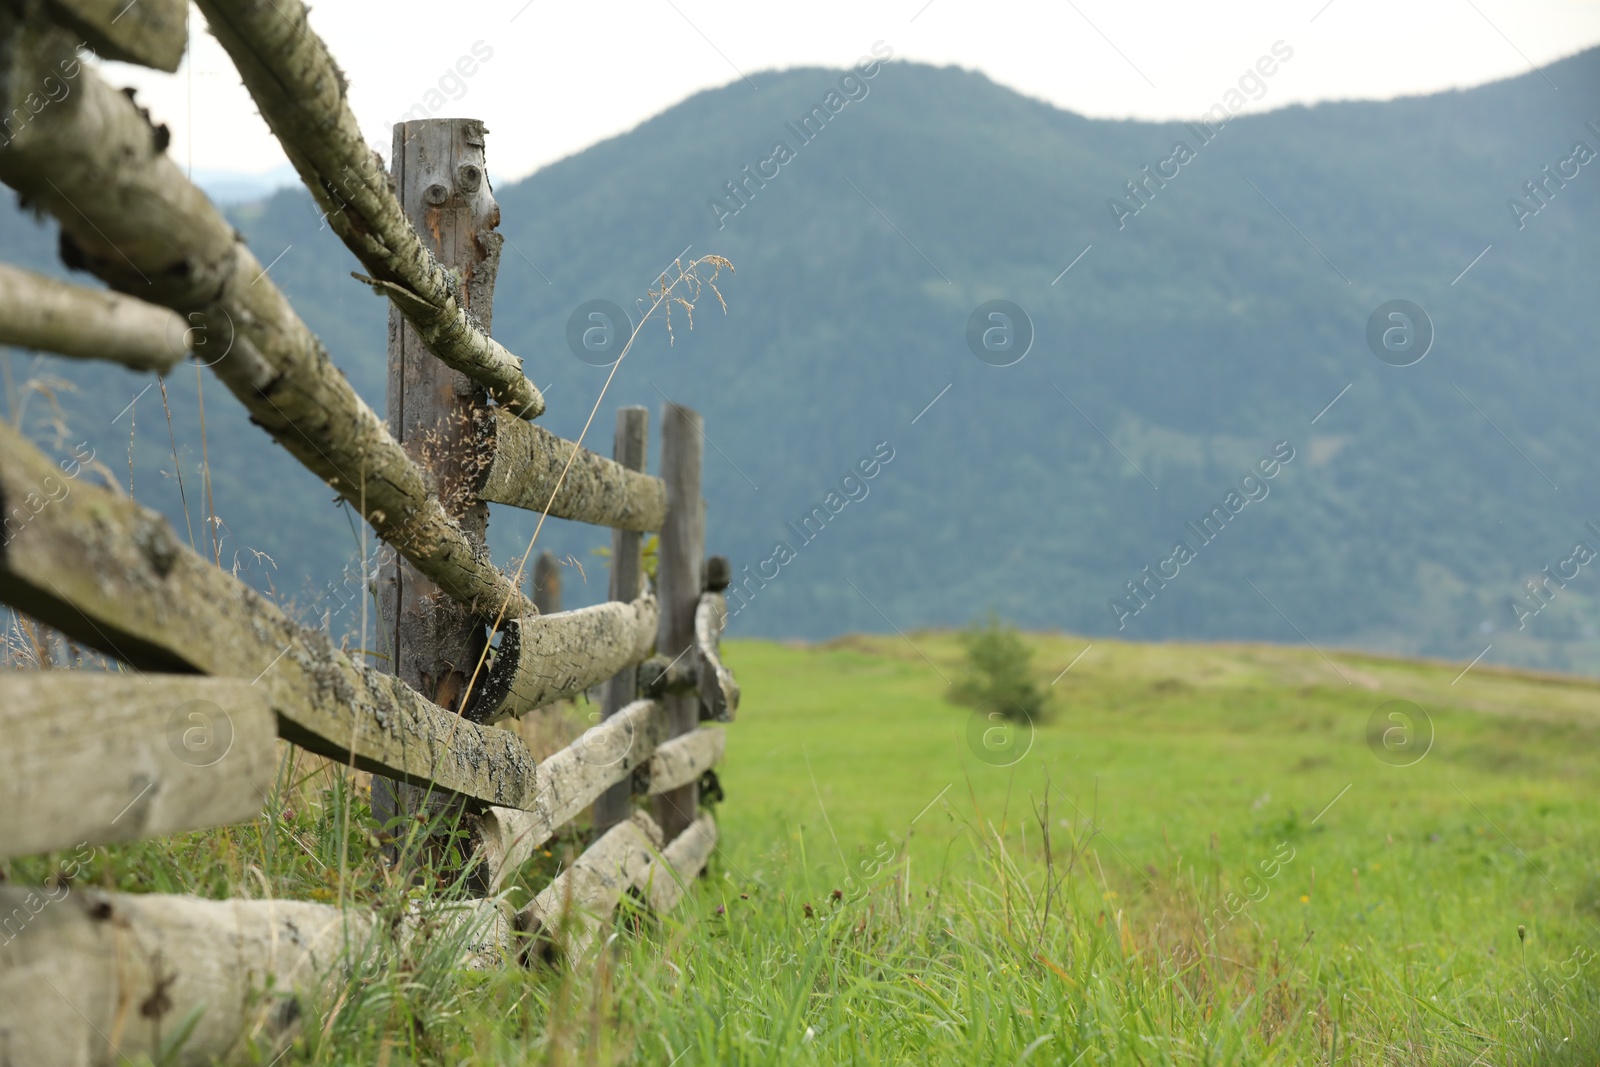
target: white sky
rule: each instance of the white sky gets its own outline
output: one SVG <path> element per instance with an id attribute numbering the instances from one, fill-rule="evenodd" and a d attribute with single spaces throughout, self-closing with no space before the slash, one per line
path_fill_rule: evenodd
<path id="1" fill-rule="evenodd" d="M 437 115 L 481 118 L 490 127 L 489 163 L 498 181 L 509 181 L 638 124 L 698 91 L 748 77 L 759 93 L 763 71 L 796 65 L 848 66 L 882 39 L 899 58 L 976 68 L 1001 84 L 1075 112 L 1098 117 L 1187 118 L 1203 112 L 1279 39 L 1295 51 L 1251 110 L 1329 99 L 1379 99 L 1469 86 L 1521 73 L 1600 42 L 1600 0 L 1086 0 L 630 0 L 556 3 L 549 0 L 365 0 L 318 0 L 310 19 L 350 78 L 352 104 L 370 142 L 388 155 L 391 126 L 481 40 L 494 51 Z M 191 11 L 191 59 L 176 76 L 110 63 L 115 82 L 140 86 L 142 101 L 173 130 L 173 158 L 202 170 L 259 173 L 283 165 L 284 158 L 199 14 Z"/>

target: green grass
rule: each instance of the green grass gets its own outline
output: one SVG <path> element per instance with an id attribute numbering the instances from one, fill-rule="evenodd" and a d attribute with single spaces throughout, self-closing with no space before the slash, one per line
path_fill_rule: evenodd
<path id="1" fill-rule="evenodd" d="M 729 727 L 719 850 L 706 877 L 676 915 L 660 921 L 624 906 L 609 951 L 574 971 L 457 973 L 437 951 L 349 980 L 337 1013 L 311 1014 L 283 1064 L 532 1063 L 1370 1064 L 1587 1064 L 1600 1063 L 1600 684 L 1488 669 L 1436 664 L 1265 646 L 1128 645 L 1099 640 L 1052 688 L 1052 709 L 1014 766 L 990 766 L 969 741 L 969 712 L 943 700 L 961 659 L 955 634 L 913 634 L 915 648 L 899 638 L 851 638 L 812 648 L 732 641 L 727 654 L 745 689 L 741 720 Z M 285 794 L 292 811 L 269 822 L 103 851 L 89 878 L 141 889 L 261 895 L 264 882 L 282 895 L 394 902 L 359 819 L 347 838 L 349 875 L 337 878 L 344 782 L 324 767 Z M 1432 721 L 1432 747 L 1409 767 L 1383 762 L 1366 740 L 1374 709 L 1395 699 L 1414 701 Z M 1029 636 L 1045 684 L 1088 643 L 1061 636 Z M 11 878 L 39 877 L 49 859 L 12 863 Z M 1420 733 L 1391 762 L 1420 755 Z"/>

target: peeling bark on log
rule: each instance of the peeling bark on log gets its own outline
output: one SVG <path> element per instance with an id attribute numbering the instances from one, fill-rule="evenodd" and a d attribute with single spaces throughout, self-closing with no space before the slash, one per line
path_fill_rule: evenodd
<path id="1" fill-rule="evenodd" d="M 519 924 L 533 942 L 526 950 L 529 958 L 538 958 L 548 962 L 557 957 L 576 962 L 585 955 L 601 925 L 608 920 L 622 894 L 642 882 L 662 844 L 661 830 L 645 812 L 637 812 L 608 830 L 569 867 L 531 901 L 519 916 Z"/>
<path id="2" fill-rule="evenodd" d="M 636 767 L 646 764 L 666 735 L 669 723 L 660 703 L 639 700 L 589 730 L 572 745 L 542 762 L 538 769 L 538 789 L 533 803 L 520 810 L 492 806 L 480 819 L 481 846 L 488 869 L 490 892 L 498 891 L 508 877 L 560 827 L 573 818 L 612 784 L 630 778 Z"/>
<path id="3" fill-rule="evenodd" d="M 187 46 L 187 0 L 47 0 L 46 9 L 50 17 L 80 34 L 96 53 L 107 59 L 129 62 L 172 73 L 177 71 Z"/>
<path id="4" fill-rule="evenodd" d="M 354 663 L 334 646 L 326 634 L 295 624 L 265 598 L 181 545 L 162 516 L 108 490 L 75 481 L 66 495 L 44 501 L 38 488 L 57 468 L 7 424 L 0 423 L 0 514 L 10 514 L 24 498 L 42 500 L 41 506 L 0 550 L 0 599 L 90 646 L 140 669 L 252 679 L 278 718 L 279 736 L 343 763 L 353 756 L 356 767 L 509 807 L 532 807 L 537 785 L 534 762 L 522 739 L 510 731 L 484 728 L 443 711 L 397 679 Z"/>
<path id="5" fill-rule="evenodd" d="M 655 597 L 648 593 L 630 603 L 612 602 L 549 616 L 527 616 L 506 625 L 495 660 L 467 710 L 467 717 L 476 722 L 493 722 L 508 716 L 518 716 L 560 699 L 572 697 L 611 677 L 624 667 L 644 661 L 657 635 L 658 611 Z"/>
<path id="6" fill-rule="evenodd" d="M 137 370 L 164 374 L 187 355 L 187 323 L 173 311 L 121 294 L 74 285 L 0 263 L 0 343 L 84 359 L 103 359 Z"/>
<path id="7" fill-rule="evenodd" d="M 658 794 L 698 781 L 702 774 L 721 761 L 725 751 L 726 737 L 720 728 L 709 727 L 679 736 L 657 747 L 649 762 L 649 794 Z"/>
<path id="8" fill-rule="evenodd" d="M 494 460 L 478 493 L 485 500 L 542 513 L 548 504 L 550 514 L 557 517 L 632 531 L 656 531 L 662 528 L 667 506 L 666 488 L 663 481 L 582 448 L 552 499 L 552 493 L 576 445 L 553 434 L 543 428 L 500 415 L 496 418 Z"/>
<path id="9" fill-rule="evenodd" d="M 650 908 L 658 914 L 674 910 L 695 877 L 704 869 L 717 843 L 717 829 L 713 816 L 708 812 L 701 812 L 690 826 L 664 849 L 660 858 L 653 862 L 641 880 L 644 899 Z"/>
<path id="10" fill-rule="evenodd" d="M 741 691 L 732 673 L 720 660 L 720 641 L 728 615 L 724 593 L 708 591 L 702 595 L 696 609 L 694 620 L 696 673 L 701 703 L 701 718 L 721 722 L 732 722 L 740 700 Z"/>
<path id="11" fill-rule="evenodd" d="M 27 204 L 51 212 L 61 224 L 63 255 L 70 266 L 91 271 L 115 289 L 185 313 L 212 352 L 223 352 L 212 368 L 262 427 L 366 517 L 378 534 L 449 595 L 488 618 L 532 613 L 518 589 L 450 517 L 418 467 L 346 380 L 234 230 L 164 153 L 165 138 L 129 99 L 85 66 L 77 74 L 77 91 L 42 111 L 0 150 L 0 179 L 18 190 Z M 20 87 L 36 84 L 60 62 L 76 62 L 72 39 L 59 30 L 23 21 L 1 6 L 0 10 L 0 114 L 19 104 Z"/>
<path id="12" fill-rule="evenodd" d="M 193 1031 L 172 1062 L 183 1067 L 205 1067 L 240 1047 L 249 1033 L 270 1059 L 294 1037 L 302 998 L 324 999 L 329 972 L 366 955 L 374 944 L 375 922 L 369 914 L 291 900 L 216 901 L 180 896 L 118 894 L 61 885 L 49 897 L 43 889 L 0 887 L 0 920 L 7 938 L 0 946 L 0 1063 L 57 1067 L 113 1067 L 141 1056 L 155 1059 L 162 1041 L 195 1016 Z"/>
<path id="13" fill-rule="evenodd" d="M 276 721 L 260 691 L 244 681 L 165 675 L 98 674 L 76 671 L 11 671 L 0 674 L 0 813 L 0 858 L 184 832 L 251 819 L 258 815 L 272 785 L 277 755 Z"/>
<path id="14" fill-rule="evenodd" d="M 407 219 L 378 159 L 367 145 L 347 99 L 347 82 L 320 38 L 307 25 L 307 8 L 297 0 L 198 0 L 212 30 L 229 53 L 262 114 L 322 209 L 330 226 L 371 273 L 374 290 L 390 297 L 410 322 L 425 345 L 445 364 L 483 384 L 510 413 L 530 419 L 544 412 L 544 398 L 523 373 L 522 362 L 492 338 L 474 314 L 460 275 L 450 272 L 430 254 Z M 453 187 L 466 193 L 488 184 L 480 166 L 463 164 L 453 177 Z M 486 232 L 484 237 L 498 246 L 499 236 Z"/>

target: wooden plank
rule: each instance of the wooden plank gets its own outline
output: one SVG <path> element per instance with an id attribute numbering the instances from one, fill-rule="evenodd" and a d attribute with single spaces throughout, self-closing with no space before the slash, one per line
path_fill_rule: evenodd
<path id="1" fill-rule="evenodd" d="M 188 0 L 47 0 L 45 9 L 49 16 L 77 32 L 95 52 L 103 58 L 134 63 L 172 73 L 177 71 L 187 46 Z"/>
<path id="2" fill-rule="evenodd" d="M 706 866 L 718 840 L 717 828 L 713 816 L 703 810 L 685 831 L 667 845 L 658 859 L 653 862 L 642 878 L 640 884 L 645 901 L 652 910 L 661 913 L 672 911 L 686 893 L 693 880 Z"/>
<path id="3" fill-rule="evenodd" d="M 493 806 L 480 820 L 480 843 L 492 893 L 561 827 L 588 806 L 611 784 L 629 779 L 637 768 L 645 765 L 664 738 L 669 725 L 664 708 L 656 701 L 637 701 L 587 731 L 569 747 L 543 761 L 539 767 L 537 792 L 532 803 L 522 810 Z"/>
<path id="4" fill-rule="evenodd" d="M 392 305 L 389 316 L 386 403 L 387 425 L 400 443 L 425 471 L 450 516 L 474 545 L 486 541 L 488 507 L 476 497 L 475 486 L 493 449 L 478 427 L 489 420 L 488 393 L 475 380 L 437 360 L 402 314 Z M 468 167 L 481 174 L 485 161 L 483 123 L 467 119 L 434 119 L 395 124 L 393 131 L 393 176 L 396 192 L 411 226 L 427 232 L 422 245 L 438 264 L 469 280 L 463 294 L 486 330 L 490 324 L 499 245 L 479 240 L 499 220 L 499 210 L 486 181 L 460 183 L 454 176 Z M 379 574 L 379 647 L 389 672 L 447 711 L 460 712 L 485 651 L 489 634 L 471 607 L 441 595 L 440 587 L 403 557 L 389 556 Z M 371 794 L 373 814 L 385 825 L 398 814 L 426 814 L 447 827 L 462 817 L 461 802 L 375 776 Z M 418 843 L 448 877 L 438 838 Z"/>
<path id="5" fill-rule="evenodd" d="M 477 722 L 493 722 L 508 716 L 519 716 L 547 704 L 576 695 L 609 678 L 624 667 L 642 662 L 649 654 L 659 624 L 656 598 L 647 592 L 630 603 L 613 602 L 547 616 L 528 616 L 506 625 L 493 664 L 475 692 L 465 716 Z"/>
<path id="6" fill-rule="evenodd" d="M 494 455 L 478 494 L 485 500 L 543 513 L 547 507 L 552 516 L 632 531 L 659 531 L 666 512 L 666 489 L 662 480 L 579 447 L 573 460 L 575 445 L 538 426 L 501 414 L 494 421 Z M 619 410 L 619 420 L 630 409 Z"/>
<path id="7" fill-rule="evenodd" d="M 638 596 L 644 584 L 641 533 L 628 529 L 613 529 L 608 593 L 612 601 L 627 602 Z M 613 457 L 617 464 L 631 471 L 643 471 L 647 468 L 649 425 L 648 408 L 631 406 L 618 409 L 614 434 Z M 603 830 L 624 820 L 632 811 L 631 778 L 617 783 L 595 800 L 591 823 L 596 830 Z M 627 665 L 605 682 L 602 704 L 602 716 L 611 717 L 639 697 L 637 666 Z M 660 488 L 662 517 L 665 511 L 665 485 L 653 479 Z"/>
<path id="8" fill-rule="evenodd" d="M 155 1060 L 184 1067 L 203 1067 L 242 1051 L 246 1033 L 253 1035 L 261 1062 L 269 1061 L 292 1040 L 306 1000 L 326 1000 L 325 980 L 370 954 L 378 926 L 369 914 L 318 904 L 279 900 L 206 900 L 183 896 L 118 894 L 62 885 L 51 891 L 0 885 L 0 1003 L 5 1006 L 0 1028 L 0 1051 L 9 1063 L 69 1067 L 104 1067 Z M 194 1029 L 173 1060 L 158 1060 L 161 1041 L 192 1019 Z"/>
<path id="9" fill-rule="evenodd" d="M 184 313 L 215 357 L 210 366 L 258 424 L 370 521 L 378 534 L 449 595 L 490 620 L 533 612 L 514 583 L 494 566 L 487 549 L 454 522 L 420 469 L 356 392 L 233 228 L 169 158 L 134 102 L 83 64 L 74 94 L 42 111 L 0 148 L 0 178 L 60 222 L 62 252 L 73 266 L 92 272 L 116 289 Z M 0 20 L 0 88 L 0 115 L 21 103 L 9 94 L 17 86 L 36 85 L 61 62 L 75 62 L 74 39 L 62 31 L 30 21 Z"/>
<path id="10" fill-rule="evenodd" d="M 0 858 L 172 834 L 255 818 L 272 785 L 277 755 L 276 721 L 261 693 L 244 681 L 167 675 L 106 674 L 83 671 L 10 671 L 0 674 L 0 852 Z"/>
<path id="11" fill-rule="evenodd" d="M 649 762 L 649 793 L 653 795 L 663 793 L 697 781 L 705 771 L 710 769 L 722 760 L 725 750 L 726 738 L 723 730 L 714 726 L 696 730 L 665 742 L 657 747 Z"/>
<path id="12" fill-rule="evenodd" d="M 209 28 L 229 53 L 261 113 L 323 211 L 328 224 L 373 276 L 368 281 L 406 316 L 424 345 L 443 363 L 483 384 L 501 405 L 518 417 L 533 418 L 544 412 L 544 398 L 524 374 L 521 361 L 489 336 L 488 318 L 449 273 L 450 263 L 434 259 L 416 230 L 430 230 L 431 221 L 415 229 L 386 178 L 382 163 L 367 145 L 348 101 L 348 84 L 324 44 L 307 23 L 307 8 L 298 0 L 200 0 Z M 488 178 L 480 163 L 465 161 L 437 178 L 439 203 L 453 193 L 488 193 Z M 477 237 L 497 257 L 500 236 L 485 226 Z"/>
<path id="13" fill-rule="evenodd" d="M 481 727 L 442 710 L 396 679 L 353 663 L 324 633 L 294 624 L 271 602 L 179 543 L 164 517 L 118 494 L 79 480 L 66 496 L 44 502 L 0 550 L 0 600 L 45 622 L 78 641 L 143 670 L 206 674 L 251 680 L 277 716 L 280 736 L 343 763 L 353 757 L 359 769 L 422 782 L 490 803 L 516 807 L 533 804 L 536 790 L 535 764 L 523 741 L 511 731 Z M 8 514 L 26 498 L 42 498 L 37 486 L 57 468 L 8 424 L 0 422 L 0 514 Z"/>
<path id="14" fill-rule="evenodd" d="M 661 830 L 642 810 L 610 828 L 569 867 L 523 909 L 518 922 L 532 942 L 525 950 L 526 958 L 549 962 L 558 957 L 574 962 L 584 957 L 601 925 L 607 921 L 623 893 L 642 883 L 662 844 Z"/>
<path id="15" fill-rule="evenodd" d="M 701 490 L 703 437 L 702 418 L 689 408 L 667 402 L 662 417 L 663 450 L 661 471 L 668 493 L 668 512 L 660 535 L 657 578 L 658 593 L 661 604 L 657 652 L 673 660 L 690 650 L 695 640 L 694 620 L 702 589 L 702 567 L 704 559 L 704 512 Z M 692 783 L 656 796 L 655 815 L 667 839 L 674 838 L 693 821 L 698 804 L 698 788 Z M 699 721 L 699 696 L 693 693 L 668 694 L 662 698 L 672 721 L 672 737 L 697 728 Z"/>
<path id="16" fill-rule="evenodd" d="M 434 359 L 402 316 L 391 309 L 388 341 L 387 426 L 432 481 L 451 518 L 475 545 L 487 536 L 488 508 L 475 495 L 475 481 L 492 453 L 477 426 L 490 417 L 486 392 L 476 381 Z M 472 280 L 469 302 L 486 328 L 490 322 L 499 251 L 487 252 L 478 239 L 500 215 L 486 182 L 477 182 L 471 189 L 457 188 L 451 176 L 461 167 L 484 167 L 483 124 L 471 119 L 440 119 L 400 123 L 394 127 L 394 180 L 409 222 L 428 231 L 423 247 L 442 266 Z M 487 633 L 468 607 L 441 598 L 439 587 L 402 557 L 386 566 L 378 579 L 383 631 L 380 643 L 398 677 L 447 710 L 458 711 L 470 677 L 485 648 Z"/>
<path id="17" fill-rule="evenodd" d="M 99 359 L 115 362 L 134 370 L 165 373 L 187 355 L 187 323 L 173 311 L 118 293 L 75 285 L 0 263 L 0 344 L 34 349 L 82 359 Z"/>

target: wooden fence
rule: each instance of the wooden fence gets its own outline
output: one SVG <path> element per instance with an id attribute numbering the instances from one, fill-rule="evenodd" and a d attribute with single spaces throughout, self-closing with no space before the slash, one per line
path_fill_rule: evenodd
<path id="1" fill-rule="evenodd" d="M 0 1064 L 115 1064 L 184 1039 L 171 1062 L 205 1064 L 242 1046 L 281 1044 L 330 972 L 381 942 L 401 944 L 441 928 L 469 931 L 471 963 L 504 965 L 557 955 L 576 959 L 627 892 L 658 912 L 672 909 L 714 849 L 718 830 L 696 787 L 723 755 L 724 733 L 702 721 L 731 721 L 740 691 L 718 656 L 728 566 L 704 555 L 700 416 L 669 403 L 662 416 L 662 478 L 646 474 L 647 411 L 621 409 L 610 460 L 533 425 L 545 402 L 516 357 L 489 335 L 499 239 L 480 122 L 452 119 L 399 124 L 390 168 L 363 143 L 341 75 L 297 0 L 198 0 L 201 10 L 332 228 L 364 267 L 359 279 L 390 302 L 388 410 L 383 420 L 359 398 L 235 230 L 165 154 L 166 131 L 79 59 L 79 48 L 172 72 L 185 49 L 187 0 L 32 0 L 0 6 L 0 179 L 60 223 L 62 259 L 108 283 L 96 291 L 0 266 L 0 341 L 165 374 L 204 336 L 211 368 L 260 427 L 357 510 L 395 555 L 379 577 L 382 674 L 178 541 L 164 518 L 117 492 L 81 481 L 0 422 L 0 601 L 123 664 L 121 672 L 12 671 L 0 676 L 0 857 L 78 849 L 62 870 L 69 877 L 93 847 L 256 818 L 273 785 L 280 739 L 374 775 L 373 811 L 380 816 L 444 811 L 469 829 L 482 899 L 446 902 L 392 922 L 358 909 L 289 900 L 222 900 L 98 891 L 69 883 L 0 887 Z M 543 566 L 530 586 L 494 566 L 484 544 L 488 501 L 613 528 L 609 603 L 574 611 L 540 611 L 559 601 L 559 577 Z M 519 733 L 495 723 L 603 686 L 603 720 L 557 754 L 536 762 Z M 586 851 L 518 911 L 496 894 L 534 850 L 591 807 L 593 838 Z M 654 589 L 644 573 L 641 538 L 659 532 Z M 694 264 L 660 283 L 695 285 Z"/>

